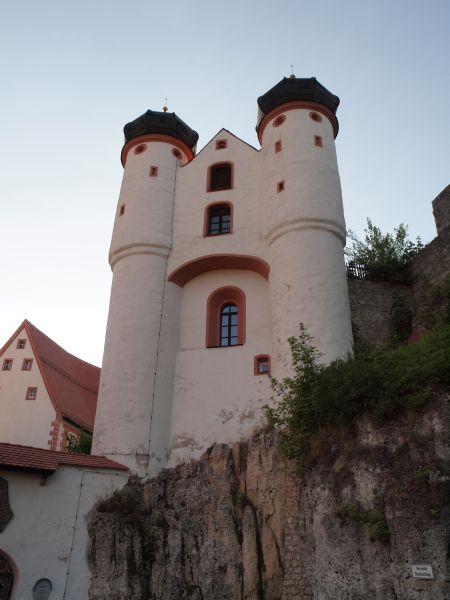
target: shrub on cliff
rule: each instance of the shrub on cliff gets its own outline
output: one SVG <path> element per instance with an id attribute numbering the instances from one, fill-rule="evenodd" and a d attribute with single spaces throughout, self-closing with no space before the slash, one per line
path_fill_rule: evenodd
<path id="1" fill-rule="evenodd" d="M 349 230 L 346 234 L 352 242 L 351 247 L 347 247 L 345 252 L 350 264 L 359 264 L 365 267 L 367 278 L 377 280 L 402 281 L 409 279 L 408 268 L 414 257 L 424 247 L 419 236 L 415 242 L 409 239 L 407 226 L 402 223 L 394 229 L 394 233 L 382 233 L 381 229 L 373 224 L 371 220 L 367 217 L 367 226 L 364 230 L 365 236 L 364 240 L 359 240 L 353 231 Z"/>
<path id="2" fill-rule="evenodd" d="M 328 365 L 320 364 L 320 356 L 304 326 L 300 325 L 299 335 L 289 339 L 292 355 L 293 376 L 282 380 L 272 379 L 272 387 L 278 400 L 274 407 L 265 406 L 268 422 L 282 430 L 285 450 L 290 457 L 301 455 L 307 449 L 310 436 L 329 425 L 348 425 L 357 417 L 365 413 L 379 419 L 386 419 L 406 409 L 420 408 L 431 398 L 434 388 L 450 385 L 450 325 L 436 329 L 417 343 L 392 349 L 383 347 L 365 348 L 344 360 L 338 360 Z"/>

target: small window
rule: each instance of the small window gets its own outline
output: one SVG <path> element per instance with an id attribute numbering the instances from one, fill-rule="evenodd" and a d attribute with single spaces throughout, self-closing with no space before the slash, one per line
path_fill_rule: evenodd
<path id="1" fill-rule="evenodd" d="M 4 359 L 2 367 L 3 372 L 4 371 L 9 371 L 12 369 L 13 359 Z"/>
<path id="2" fill-rule="evenodd" d="M 259 355 L 254 357 L 254 374 L 257 375 L 265 374 L 269 375 L 271 371 L 271 363 L 269 355 Z"/>
<path id="3" fill-rule="evenodd" d="M 29 387 L 27 390 L 26 396 L 26 400 L 32 400 L 36 399 L 37 395 L 37 392 L 38 388 L 36 387 Z"/>
<path id="4" fill-rule="evenodd" d="M 281 152 L 282 148 L 282 144 L 281 140 L 279 140 L 275 142 L 275 153 L 277 153 Z"/>
<path id="5" fill-rule="evenodd" d="M 22 366 L 22 370 L 27 371 L 31 371 L 33 362 L 33 359 L 24 359 L 23 362 Z"/>
<path id="6" fill-rule="evenodd" d="M 220 347 L 230 346 L 238 345 L 238 309 L 236 305 L 232 303 L 228 303 L 223 306 L 221 310 L 220 329 Z"/>
<path id="7" fill-rule="evenodd" d="M 231 209 L 229 204 L 219 204 L 208 207 L 207 212 L 207 229 L 206 236 L 212 236 L 226 234 L 231 232 Z"/>
<path id="8" fill-rule="evenodd" d="M 146 150 L 147 146 L 146 144 L 138 144 L 134 149 L 134 154 L 140 154 L 144 152 Z"/>
<path id="9" fill-rule="evenodd" d="M 177 148 L 173 148 L 172 150 L 172 154 L 179 160 L 183 159 L 182 158 L 182 153 Z"/>
<path id="10" fill-rule="evenodd" d="M 215 147 L 216 150 L 224 149 L 227 148 L 227 140 L 225 139 L 221 139 L 223 140 L 216 140 Z"/>
<path id="11" fill-rule="evenodd" d="M 20 349 L 24 349 L 26 345 L 26 339 L 18 339 L 17 344 L 17 348 Z"/>
<path id="12" fill-rule="evenodd" d="M 232 168 L 231 164 L 227 163 L 221 163 L 212 166 L 209 168 L 208 185 L 208 191 L 226 190 L 232 188 Z"/>
<path id="13" fill-rule="evenodd" d="M 123 216 L 125 213 L 125 204 L 124 204 L 120 206 L 119 212 L 119 216 Z"/>
<path id="14" fill-rule="evenodd" d="M 158 175 L 158 167 L 156 166 L 152 166 L 150 167 L 150 171 L 149 173 L 150 177 L 157 177 Z"/>
<path id="15" fill-rule="evenodd" d="M 319 113 L 315 112 L 310 112 L 309 115 L 312 120 L 316 122 L 322 122 L 322 117 Z"/>
<path id="16" fill-rule="evenodd" d="M 277 193 L 279 193 L 285 190 L 285 182 L 284 180 L 277 183 Z"/>
<path id="17" fill-rule="evenodd" d="M 323 144 L 322 137 L 317 135 L 314 135 L 314 140 L 315 146 L 319 147 L 323 147 Z"/>
<path id="18" fill-rule="evenodd" d="M 285 121 L 286 120 L 286 116 L 284 115 L 280 115 L 275 119 L 273 123 L 273 127 L 278 127 L 282 125 Z"/>

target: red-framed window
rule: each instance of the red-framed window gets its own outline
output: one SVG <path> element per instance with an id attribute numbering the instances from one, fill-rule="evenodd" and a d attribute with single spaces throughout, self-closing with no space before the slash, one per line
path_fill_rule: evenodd
<path id="1" fill-rule="evenodd" d="M 271 371 L 271 360 L 270 355 L 261 354 L 254 357 L 254 375 L 270 375 Z"/>
<path id="2" fill-rule="evenodd" d="M 207 192 L 228 190 L 233 188 L 233 164 L 228 162 L 221 163 L 212 164 L 208 169 L 207 186 Z"/>
<path id="3" fill-rule="evenodd" d="M 25 358 L 24 360 L 23 358 L 22 369 L 22 370 L 26 371 L 30 371 L 32 370 L 33 360 L 32 358 Z"/>
<path id="4" fill-rule="evenodd" d="M 17 344 L 17 348 L 20 349 L 24 349 L 26 346 L 26 339 L 18 339 Z"/>
<path id="5" fill-rule="evenodd" d="M 206 344 L 207 347 L 223 347 L 241 345 L 245 342 L 245 320 L 246 322 L 245 295 L 241 289 L 232 286 L 217 289 L 211 293 L 207 301 Z"/>
<path id="6" fill-rule="evenodd" d="M 233 208 L 231 203 L 227 202 L 228 203 L 220 203 L 209 205 L 205 210 L 204 233 L 204 237 L 221 235 L 231 233 L 232 231 L 232 226 Z"/>
<path id="7" fill-rule="evenodd" d="M 28 387 L 27 390 L 25 399 L 28 400 L 34 400 L 37 398 L 37 394 L 38 388 L 36 387 Z"/>
<path id="8" fill-rule="evenodd" d="M 10 371 L 12 368 L 13 363 L 13 359 L 7 358 L 6 357 L 3 361 L 2 368 L 3 371 Z"/>

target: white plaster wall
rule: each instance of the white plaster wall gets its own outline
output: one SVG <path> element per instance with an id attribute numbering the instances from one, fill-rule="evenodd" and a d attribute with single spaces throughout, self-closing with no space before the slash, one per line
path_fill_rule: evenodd
<path id="1" fill-rule="evenodd" d="M 216 442 L 232 443 L 246 438 L 256 427 L 264 422 L 262 407 L 270 398 L 270 383 L 267 375 L 254 375 L 254 356 L 260 354 L 272 354 L 268 283 L 264 278 L 254 272 L 239 270 L 217 270 L 194 278 L 183 288 L 180 327 L 180 348 L 177 360 L 171 436 L 171 465 L 200 455 L 211 445 Z M 246 297 L 246 341 L 241 347 L 205 348 L 207 298 L 214 290 L 224 286 L 237 286 L 244 292 Z"/>
<path id="2" fill-rule="evenodd" d="M 172 144 L 160 142 L 148 142 L 146 151 L 135 156 L 132 148 L 128 154 L 111 245 L 110 260 L 113 271 L 113 279 L 93 443 L 93 452 L 109 456 L 125 464 L 142 475 L 147 473 L 150 451 L 160 459 L 167 454 L 174 365 L 177 346 L 177 332 L 169 324 L 161 347 L 160 332 L 165 318 L 172 324 L 177 315 L 170 314 L 163 318 L 163 301 L 166 296 L 166 259 L 171 246 L 174 194 L 177 166 L 177 159 L 172 155 Z M 153 409 L 157 406 L 159 428 L 151 445 L 150 438 Z M 176 313 L 179 291 L 167 292 L 171 309 Z M 164 365 L 164 376 L 155 382 L 157 364 Z M 158 166 L 158 177 L 149 177 L 150 166 Z M 125 214 L 119 217 L 119 208 L 125 204 Z"/>
<path id="3" fill-rule="evenodd" d="M 50 399 L 33 351 L 24 327 L 0 358 L 0 370 L 5 358 L 13 359 L 12 371 L 0 371 L 0 441 L 49 449 L 50 430 L 52 429 L 52 422 L 57 415 L 54 407 Z M 28 387 L 38 387 L 37 397 L 35 400 L 25 400 Z M 31 371 L 22 371 L 23 358 L 33 358 L 33 363 Z M 27 340 L 24 350 L 16 348 L 18 338 Z"/>
<path id="4" fill-rule="evenodd" d="M 98 499 L 111 495 L 114 490 L 120 488 L 126 483 L 127 475 L 113 471 L 94 471 L 68 466 L 61 467 L 47 479 L 46 485 L 40 486 L 40 476 L 36 474 L 7 471 L 0 471 L 0 476 L 9 482 L 9 500 L 14 516 L 0 535 L 0 547 L 15 563 L 18 573 L 13 595 L 13 600 L 29 600 L 32 596 L 32 589 L 37 579 L 46 578 L 51 580 L 53 587 L 50 599 L 83 600 L 88 599 L 89 573 L 86 555 L 88 537 L 86 525 L 86 515 Z"/>
<path id="5" fill-rule="evenodd" d="M 270 121 L 263 132 L 262 172 L 263 234 L 267 249 L 267 258 L 271 268 L 270 277 L 271 307 L 273 323 L 274 369 L 275 377 L 290 373 L 290 353 L 287 338 L 298 333 L 299 322 L 303 322 L 323 356 L 325 362 L 344 356 L 352 349 L 352 338 L 348 294 L 343 251 L 345 240 L 345 225 L 338 169 L 332 127 L 326 117 L 319 124 L 309 117 L 310 109 L 286 110 L 286 121 L 279 127 L 274 127 Z M 321 135 L 323 142 L 323 148 L 314 146 L 314 135 Z M 282 142 L 282 151 L 275 154 L 274 147 L 277 140 Z M 285 181 L 285 190 L 277 194 L 278 181 Z"/>
<path id="6" fill-rule="evenodd" d="M 229 253 L 250 255 L 261 257 L 262 251 L 261 228 L 261 210 L 259 196 L 260 153 L 225 130 L 221 130 L 192 161 L 178 170 L 177 178 L 173 244 L 168 266 L 169 273 L 187 261 L 211 254 Z M 233 205 L 233 234 L 203 237 L 205 209 L 208 205 L 229 200 Z M 234 180 L 233 189 L 220 191 L 207 192 L 207 179 L 208 167 L 218 162 L 234 162 Z M 214 142 L 218 139 L 227 141 L 227 148 L 216 150 Z"/>

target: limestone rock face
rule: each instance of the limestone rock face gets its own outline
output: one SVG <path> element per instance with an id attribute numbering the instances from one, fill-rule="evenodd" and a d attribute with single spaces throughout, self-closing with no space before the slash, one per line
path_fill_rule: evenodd
<path id="1" fill-rule="evenodd" d="M 449 491 L 450 469 L 448 398 L 443 398 L 422 411 L 379 426 L 362 419 L 353 431 L 324 431 L 303 470 L 281 453 L 278 436 L 271 430 L 262 430 L 245 443 L 213 446 L 200 460 L 163 471 L 158 477 L 147 482 L 132 479 L 123 490 L 94 507 L 89 520 L 91 573 L 90 600 L 450 600 L 450 514 Z M 412 578 L 412 564 L 432 565 L 434 577 L 431 581 Z"/>

